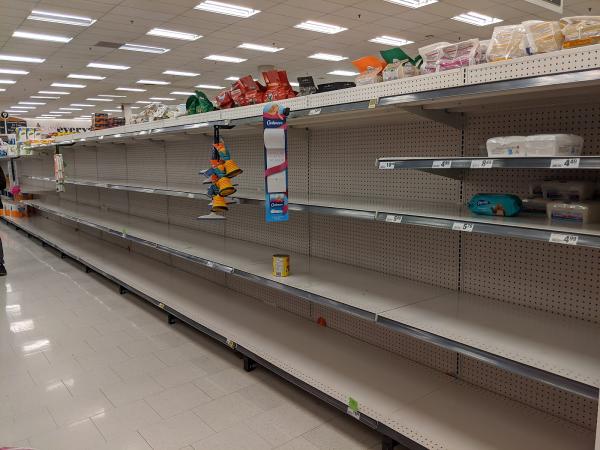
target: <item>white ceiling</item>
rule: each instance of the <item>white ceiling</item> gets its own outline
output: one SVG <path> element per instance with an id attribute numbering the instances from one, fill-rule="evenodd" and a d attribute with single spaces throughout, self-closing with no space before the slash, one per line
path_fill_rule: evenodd
<path id="1" fill-rule="evenodd" d="M 0 0 L 0 53 L 46 58 L 43 64 L 0 62 L 0 68 L 24 69 L 30 71 L 29 75 L 0 75 L 18 82 L 13 85 L 1 85 L 7 92 L 0 92 L 0 110 L 8 109 L 20 101 L 48 102 L 25 116 L 31 117 L 76 103 L 93 103 L 84 99 L 102 94 L 126 94 L 128 103 L 153 97 L 169 97 L 172 90 L 190 91 L 198 83 L 228 86 L 230 82 L 223 80 L 229 76 L 258 75 L 257 66 L 268 64 L 287 70 L 291 80 L 303 75 L 312 75 L 317 83 L 337 79 L 325 73 L 335 69 L 352 70 L 350 60 L 388 48 L 367 41 L 379 35 L 388 35 L 416 41 L 404 49 L 415 56 L 420 46 L 437 41 L 456 41 L 473 37 L 488 39 L 494 26 L 478 27 L 452 20 L 452 16 L 469 11 L 474 11 L 502 19 L 508 24 L 539 18 L 557 20 L 561 15 L 522 0 L 445 0 L 417 9 L 412 9 L 380 0 L 221 0 L 257 9 L 262 12 L 246 19 L 192 9 L 202 0 Z M 91 17 L 98 21 L 90 28 L 27 20 L 32 9 Z M 99 41 L 126 42 L 169 48 L 170 52 L 160 55 L 119 50 L 93 46 Z M 600 0 L 566 0 L 564 15 L 600 14 Z M 294 25 L 308 19 L 346 27 L 347 31 L 330 35 L 296 29 Z M 204 35 L 201 39 L 192 42 L 145 35 L 153 27 L 157 27 Z M 54 43 L 12 37 L 13 31 L 18 30 L 74 37 L 68 44 Z M 243 42 L 284 47 L 283 51 L 274 54 L 236 48 Z M 72 92 L 58 100 L 30 100 L 39 90 L 59 90 Z M 238 64 L 203 60 L 205 56 L 215 53 L 248 58 L 246 62 Z M 90 61 L 131 65 L 131 70 L 121 71 L 85 68 Z M 335 63 L 306 58 L 317 51 L 348 56 L 348 60 Z M 66 79 L 69 72 L 107 76 L 103 81 Z M 168 69 L 202 73 L 198 78 L 188 78 L 162 75 Z M 134 84 L 139 78 L 171 81 L 170 86 L 141 86 Z M 86 89 L 51 88 L 53 81 L 86 84 Z M 84 109 L 81 114 L 119 106 L 120 102 L 116 101 Z M 144 93 L 116 92 L 118 86 L 146 88 Z M 185 96 L 178 96 L 177 104 L 185 101 Z M 207 90 L 207 95 L 214 96 L 218 91 Z"/>

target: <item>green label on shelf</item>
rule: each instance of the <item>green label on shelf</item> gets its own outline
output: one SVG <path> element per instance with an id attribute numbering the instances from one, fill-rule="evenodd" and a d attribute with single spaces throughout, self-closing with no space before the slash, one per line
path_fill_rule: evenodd
<path id="1" fill-rule="evenodd" d="M 358 412 L 359 406 L 358 401 L 351 397 L 349 397 L 348 400 L 348 409 L 354 412 Z"/>

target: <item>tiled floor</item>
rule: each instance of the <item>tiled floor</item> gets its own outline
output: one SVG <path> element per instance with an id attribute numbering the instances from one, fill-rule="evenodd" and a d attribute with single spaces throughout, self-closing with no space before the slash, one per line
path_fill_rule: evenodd
<path id="1" fill-rule="evenodd" d="M 180 324 L 169 326 L 164 315 L 133 296 L 121 296 L 114 285 L 93 274 L 87 274 L 75 263 L 63 260 L 26 237 L 0 224 L 9 275 L 0 281 L 0 445 L 21 445 L 43 450 L 116 450 L 183 449 L 188 450 L 251 449 L 374 449 L 379 447 L 377 434 L 261 368 L 249 373 L 243 372 L 240 360 L 223 346 Z"/>

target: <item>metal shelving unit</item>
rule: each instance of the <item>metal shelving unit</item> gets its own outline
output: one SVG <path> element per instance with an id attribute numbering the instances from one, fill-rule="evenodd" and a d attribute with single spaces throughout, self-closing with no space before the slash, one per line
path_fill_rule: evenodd
<path id="1" fill-rule="evenodd" d="M 465 294 L 350 266 L 296 254 L 291 255 L 294 266 L 294 277 L 275 278 L 270 274 L 269 257 L 280 249 L 195 231 L 139 218 L 134 220 L 120 213 L 100 211 L 96 208 L 78 206 L 66 202 L 61 206 L 29 201 L 30 205 L 40 210 L 201 264 L 293 295 L 355 315 L 450 350 L 464 354 L 497 366 L 592 399 L 597 398 L 600 381 L 600 352 L 593 345 L 600 337 L 600 329 L 595 325 L 581 326 L 575 321 L 504 304 L 498 305 L 482 297 Z M 556 335 L 556 329 L 569 330 L 566 335 Z"/>
<path id="2" fill-rule="evenodd" d="M 119 284 L 123 292 L 129 290 L 167 312 L 170 320 L 178 318 L 244 355 L 245 369 L 250 370 L 255 361 L 392 439 L 413 449 L 444 448 L 476 449 L 485 446 L 515 450 L 542 448 L 549 450 L 576 449 L 589 449 L 594 441 L 593 433 L 537 410 L 477 388 L 446 375 L 347 336 L 276 309 L 231 290 L 170 267 L 144 256 L 135 256 L 126 250 L 91 237 L 83 237 L 56 223 L 38 217 L 30 219 L 3 219 L 26 232 Z M 350 397 L 358 402 L 356 410 L 349 408 Z M 484 434 L 473 435 L 473 430 L 487 430 Z M 199 290 L 206 294 L 201 296 L 196 295 Z"/>

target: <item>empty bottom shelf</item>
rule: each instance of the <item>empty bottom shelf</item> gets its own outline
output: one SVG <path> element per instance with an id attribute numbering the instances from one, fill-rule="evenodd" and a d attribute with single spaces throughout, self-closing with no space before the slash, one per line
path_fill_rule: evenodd
<path id="1" fill-rule="evenodd" d="M 593 433 L 549 415 L 475 387 L 371 345 L 265 304 L 239 293 L 104 241 L 41 217 L 5 219 L 118 281 L 163 304 L 186 317 L 245 348 L 276 367 L 344 404 L 352 397 L 358 401 L 360 412 L 427 448 L 466 450 L 503 449 L 518 450 L 542 449 L 546 450 L 591 449 L 595 446 Z"/>

